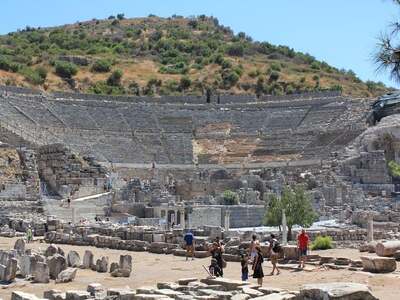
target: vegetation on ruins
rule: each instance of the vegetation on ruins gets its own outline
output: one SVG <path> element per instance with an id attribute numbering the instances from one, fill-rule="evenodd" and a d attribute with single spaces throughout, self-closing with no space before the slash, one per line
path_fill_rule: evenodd
<path id="1" fill-rule="evenodd" d="M 239 196 L 237 193 L 230 190 L 227 190 L 223 192 L 223 204 L 226 205 L 235 205 L 239 204 Z"/>
<path id="2" fill-rule="evenodd" d="M 253 41 L 251 37 L 242 32 L 236 34 L 228 27 L 221 25 L 216 18 L 203 15 L 187 18 L 175 15 L 169 18 L 150 16 L 146 18 L 126 19 L 122 13 L 104 20 L 94 20 L 57 27 L 47 28 L 37 28 L 29 27 L 0 37 L 0 84 L 11 84 L 30 87 L 36 86 L 49 91 L 61 90 L 68 91 L 72 90 L 102 94 L 162 95 L 235 93 L 264 95 L 269 94 L 277 95 L 329 89 L 341 90 L 345 93 L 360 96 L 372 96 L 383 93 L 387 89 L 383 84 L 369 81 L 364 83 L 350 70 L 339 70 L 309 55 L 284 46 L 278 46 L 265 42 Z M 117 85 L 108 80 L 117 69 L 124 73 Z"/>
<path id="3" fill-rule="evenodd" d="M 388 163 L 389 171 L 390 175 L 393 177 L 400 178 L 400 164 L 399 164 L 393 160 Z"/>
<path id="4" fill-rule="evenodd" d="M 317 218 L 312 206 L 310 197 L 306 192 L 302 185 L 297 185 L 293 187 L 288 186 L 284 187 L 280 198 L 274 194 L 269 197 L 267 206 L 266 207 L 266 213 L 264 219 L 264 224 L 270 226 L 282 226 L 282 212 L 285 211 L 288 230 L 288 238 L 291 239 L 293 226 L 296 225 L 307 227 L 311 225 Z"/>
<path id="5" fill-rule="evenodd" d="M 333 247 L 332 242 L 332 238 L 329 236 L 317 236 L 315 240 L 312 242 L 311 247 L 312 250 L 325 250 L 332 249 Z"/>

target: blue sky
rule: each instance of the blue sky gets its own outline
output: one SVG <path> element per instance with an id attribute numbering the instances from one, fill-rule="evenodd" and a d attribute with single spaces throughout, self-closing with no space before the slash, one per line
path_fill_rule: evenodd
<path id="1" fill-rule="evenodd" d="M 235 32 L 243 31 L 257 40 L 290 46 L 299 51 L 306 52 L 337 67 L 354 70 L 361 79 L 366 80 L 382 81 L 388 85 L 398 87 L 395 83 L 390 81 L 387 73 L 376 74 L 371 57 L 375 49 L 376 39 L 389 23 L 394 21 L 400 14 L 400 9 L 393 4 L 391 0 L 231 0 L 203 0 L 199 1 L 179 0 L 31 0 L 1 0 L 0 20 L 0 34 L 5 34 L 28 25 L 38 27 L 58 25 L 96 18 L 105 18 L 112 14 L 123 13 L 128 17 L 139 17 L 154 14 L 161 16 L 170 16 L 174 14 L 186 16 L 203 14 L 216 16 L 223 25 L 231 27 Z"/>

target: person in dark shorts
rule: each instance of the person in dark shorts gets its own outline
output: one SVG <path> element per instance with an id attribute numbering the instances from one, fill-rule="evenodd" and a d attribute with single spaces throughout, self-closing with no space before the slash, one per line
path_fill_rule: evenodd
<path id="1" fill-rule="evenodd" d="M 224 260 L 222 255 L 224 251 L 223 245 L 219 242 L 219 238 L 217 243 L 217 241 L 216 241 L 213 243 L 210 249 L 211 256 L 217 261 L 218 266 L 220 269 L 220 276 L 223 277 Z"/>
<path id="2" fill-rule="evenodd" d="M 211 261 L 211 265 L 209 267 L 209 273 L 213 276 L 217 277 L 221 277 L 223 276 L 223 272 L 221 267 L 219 265 L 216 259 L 214 258 L 212 258 Z"/>
<path id="3" fill-rule="evenodd" d="M 194 238 L 193 234 L 190 230 L 185 234 L 184 238 L 186 250 L 186 260 L 188 260 L 189 254 L 191 257 L 193 261 L 194 259 Z"/>
<path id="4" fill-rule="evenodd" d="M 309 242 L 309 238 L 304 229 L 303 228 L 300 234 L 299 234 L 297 238 L 297 242 L 299 257 L 299 264 L 298 268 L 300 269 L 304 268 L 305 263 L 308 252 Z"/>

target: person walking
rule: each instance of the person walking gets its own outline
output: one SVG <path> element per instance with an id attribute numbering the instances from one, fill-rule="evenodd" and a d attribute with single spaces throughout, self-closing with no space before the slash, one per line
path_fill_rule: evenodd
<path id="1" fill-rule="evenodd" d="M 277 265 L 278 260 L 281 249 L 279 242 L 274 234 L 271 234 L 270 237 L 270 241 L 269 250 L 271 263 L 273 267 L 271 272 L 270 275 L 274 275 L 275 269 L 276 271 L 276 275 L 280 275 L 280 271 Z"/>
<path id="2" fill-rule="evenodd" d="M 298 235 L 297 240 L 297 244 L 299 256 L 299 264 L 298 268 L 301 269 L 303 269 L 304 268 L 308 252 L 309 242 L 309 237 L 306 232 L 305 229 L 302 229 L 300 234 Z"/>
<path id="3" fill-rule="evenodd" d="M 256 278 L 259 286 L 262 286 L 263 282 L 264 272 L 263 274 L 263 269 L 262 265 L 264 261 L 263 256 L 261 252 L 261 248 L 258 244 L 256 247 L 256 253 L 255 260 L 252 267 L 253 271 L 253 278 Z"/>
<path id="4" fill-rule="evenodd" d="M 31 225 L 29 225 L 26 232 L 27 243 L 29 243 L 33 241 L 33 231 L 32 233 Z"/>
<path id="5" fill-rule="evenodd" d="M 185 234 L 184 238 L 186 249 L 186 261 L 188 260 L 189 254 L 191 257 L 193 261 L 194 259 L 194 238 L 193 234 L 190 230 Z"/>
<path id="6" fill-rule="evenodd" d="M 254 260 L 257 253 L 256 248 L 257 245 L 260 245 L 259 240 L 258 242 L 256 234 L 253 234 L 252 237 L 252 239 L 250 243 L 249 250 L 249 254 L 251 262 L 252 263 L 254 263 Z"/>

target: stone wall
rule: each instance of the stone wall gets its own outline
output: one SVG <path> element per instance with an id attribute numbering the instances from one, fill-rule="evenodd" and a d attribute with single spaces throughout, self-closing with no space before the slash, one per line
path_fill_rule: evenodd
<path id="1" fill-rule="evenodd" d="M 98 194 L 104 192 L 106 188 L 106 178 L 105 169 L 89 160 L 85 160 L 74 154 L 61 144 L 52 144 L 54 145 L 43 146 L 39 148 L 38 159 L 38 164 L 39 174 L 46 184 L 50 191 L 64 197 L 71 196 L 75 198 L 83 197 L 89 195 Z"/>
<path id="2" fill-rule="evenodd" d="M 221 208 L 217 207 L 194 207 L 188 217 L 188 224 L 189 228 L 197 228 L 205 225 L 214 226 L 221 226 L 222 224 L 222 217 Z"/>

